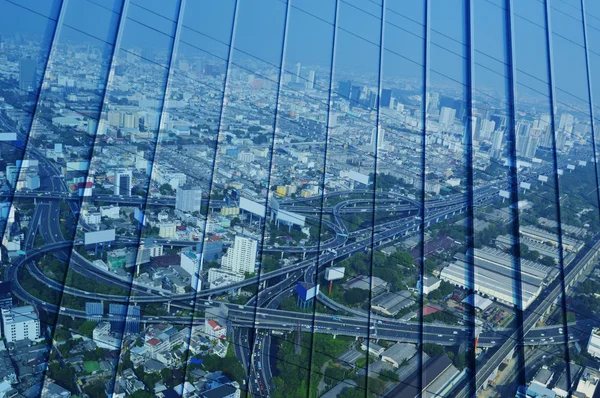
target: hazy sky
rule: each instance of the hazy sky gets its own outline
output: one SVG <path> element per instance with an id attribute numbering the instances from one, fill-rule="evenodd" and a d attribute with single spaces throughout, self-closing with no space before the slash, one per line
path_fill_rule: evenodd
<path id="1" fill-rule="evenodd" d="M 583 103 L 588 97 L 580 0 L 553 1 L 551 11 L 554 75 L 557 101 L 568 103 Z M 372 85 L 376 86 L 379 67 L 379 45 L 381 37 L 381 7 L 370 0 L 340 0 L 339 5 L 335 69 L 361 71 L 373 79 Z M 332 56 L 335 0 L 292 0 L 287 23 L 287 42 L 285 48 L 285 69 L 294 72 L 296 63 L 329 69 Z M 430 65 L 432 83 L 461 85 L 467 83 L 466 8 L 464 0 L 430 0 Z M 423 77 L 424 1 L 388 1 L 384 34 L 383 79 L 401 76 Z M 281 0 L 239 0 L 237 21 L 235 31 L 233 62 L 239 62 L 249 54 L 268 64 L 280 65 L 287 5 Z M 473 17 L 474 55 L 475 66 L 473 75 L 475 87 L 490 88 L 503 92 L 507 86 L 508 58 L 506 41 L 507 25 L 502 0 L 474 1 Z M 520 0 L 514 2 L 515 53 L 519 90 L 540 96 L 549 94 L 544 4 L 538 0 Z M 235 0 L 203 1 L 187 0 L 183 15 L 180 52 L 192 55 L 205 51 L 221 58 L 227 58 Z M 135 0 L 130 2 L 122 43 L 123 48 L 152 48 L 166 53 L 171 49 L 179 7 L 179 0 Z M 122 0 L 68 0 L 60 38 L 93 42 L 109 47 L 114 42 Z M 61 1 L 15 0 L 0 0 L 0 25 L 3 33 L 18 32 L 25 34 L 36 33 L 50 38 L 60 9 Z M 600 2 L 587 0 L 589 52 L 592 66 L 600 64 L 600 20 L 592 15 L 600 15 Z M 592 79 L 594 91 L 600 94 L 600 76 Z"/>

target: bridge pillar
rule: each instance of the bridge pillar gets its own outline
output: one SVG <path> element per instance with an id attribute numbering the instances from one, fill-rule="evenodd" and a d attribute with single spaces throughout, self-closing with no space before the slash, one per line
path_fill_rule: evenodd
<path id="1" fill-rule="evenodd" d="M 303 252 L 302 256 L 303 260 L 304 260 L 306 256 L 306 252 Z"/>
<path id="2" fill-rule="evenodd" d="M 284 254 L 283 250 L 281 253 L 281 257 L 279 258 L 283 259 L 284 255 Z"/>
<path id="3" fill-rule="evenodd" d="M 240 288 L 242 287 L 238 288 L 238 290 L 237 294 L 240 295 L 241 295 L 242 289 Z"/>
<path id="4" fill-rule="evenodd" d="M 170 312 L 171 306 L 171 301 L 168 301 L 167 304 L 167 312 L 171 313 Z"/>
<path id="5" fill-rule="evenodd" d="M 335 334 L 333 334 L 333 339 L 336 339 L 337 335 Z"/>
<path id="6" fill-rule="evenodd" d="M 357 334 L 355 337 L 355 341 L 358 341 L 359 337 Z"/>
<path id="7" fill-rule="evenodd" d="M 286 275 L 286 279 L 289 278 L 289 272 L 287 272 Z"/>

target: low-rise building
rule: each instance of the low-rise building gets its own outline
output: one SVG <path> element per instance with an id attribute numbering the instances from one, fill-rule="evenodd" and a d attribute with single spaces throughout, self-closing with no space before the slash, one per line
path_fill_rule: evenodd
<path id="1" fill-rule="evenodd" d="M 371 342 L 364 342 L 362 343 L 361 344 L 361 349 L 365 351 L 368 349 L 369 354 L 379 357 L 385 350 L 385 348 L 375 343 Z"/>
<path id="2" fill-rule="evenodd" d="M 210 285 L 210 288 L 215 288 L 228 285 L 234 283 L 243 281 L 246 277 L 243 275 L 229 270 L 212 268 L 208 272 L 208 281 Z"/>
<path id="3" fill-rule="evenodd" d="M 226 337 L 227 331 L 227 327 L 219 324 L 216 320 L 210 319 L 206 319 L 205 322 L 205 330 L 204 328 L 205 333 L 211 340 L 222 339 Z"/>
<path id="4" fill-rule="evenodd" d="M 378 296 L 371 301 L 371 306 L 373 310 L 389 316 L 395 316 L 402 310 L 415 304 L 415 300 L 411 299 L 411 293 L 407 291 L 403 291 L 399 292 L 388 292 Z"/>
<path id="5" fill-rule="evenodd" d="M 600 357 L 600 328 L 593 328 L 591 332 L 587 347 L 587 352 L 591 355 L 596 358 Z"/>
<path id="6" fill-rule="evenodd" d="M 202 398 L 240 398 L 240 389 L 232 383 L 228 384 L 221 385 L 211 389 L 204 391 L 198 395 Z"/>
<path id="7" fill-rule="evenodd" d="M 41 396 L 49 398 L 68 398 L 71 396 L 71 392 L 62 387 L 55 383 L 53 379 L 46 377 L 44 381 L 44 387 L 43 385 Z"/>
<path id="8" fill-rule="evenodd" d="M 426 275 L 422 277 L 423 281 L 423 294 L 426 295 L 440 287 L 441 283 L 441 280 L 433 276 Z"/>
<path id="9" fill-rule="evenodd" d="M 92 333 L 92 338 L 94 342 L 98 347 L 110 350 L 114 350 L 120 348 L 120 340 L 110 334 L 111 327 L 110 322 L 100 322 L 94 329 Z"/>
<path id="10" fill-rule="evenodd" d="M 398 368 L 402 362 L 409 359 L 414 356 L 417 351 L 415 345 L 411 344 L 404 343 L 398 342 L 390 347 L 381 354 L 381 360 L 391 364 L 393 367 Z"/>
<path id="11" fill-rule="evenodd" d="M 7 342 L 13 342 L 23 340 L 37 340 L 40 336 L 40 324 L 39 317 L 33 306 L 23 306 L 21 307 L 15 307 L 7 309 L 1 309 L 4 336 Z"/>
<path id="12" fill-rule="evenodd" d="M 350 289 L 354 288 L 364 290 L 371 290 L 374 294 L 378 294 L 386 290 L 388 286 L 387 282 L 380 278 L 375 276 L 371 277 L 363 275 L 360 275 L 350 280 L 345 284 L 345 288 Z"/>
<path id="13" fill-rule="evenodd" d="M 582 367 L 572 362 L 568 365 L 570 365 L 570 386 L 567 378 L 567 374 L 566 369 L 562 372 L 554 386 L 552 390 L 558 397 L 565 398 L 567 397 L 574 386 L 575 382 L 579 376 L 582 369 Z"/>
<path id="14" fill-rule="evenodd" d="M 549 386 L 554 374 L 547 366 L 542 366 L 538 371 L 531 382 L 539 385 L 547 388 Z"/>
<path id="15" fill-rule="evenodd" d="M 594 368 L 586 367 L 583 371 L 580 379 L 577 385 L 576 391 L 584 395 L 588 398 L 592 398 L 594 395 L 600 379 L 600 372 Z"/>

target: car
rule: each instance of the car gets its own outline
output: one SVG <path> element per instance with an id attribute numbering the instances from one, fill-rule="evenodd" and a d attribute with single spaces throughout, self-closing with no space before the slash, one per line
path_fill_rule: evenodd
<path id="1" fill-rule="evenodd" d="M 491 344 L 496 344 L 496 342 L 495 341 L 491 341 Z"/>
<path id="2" fill-rule="evenodd" d="M 438 337 L 443 337 L 443 335 L 442 334 L 438 334 Z"/>
<path id="3" fill-rule="evenodd" d="M 540 335 L 543 337 L 545 337 L 545 334 L 543 333 Z"/>
<path id="4" fill-rule="evenodd" d="M 456 335 L 458 334 L 458 331 L 453 331 L 453 334 Z"/>

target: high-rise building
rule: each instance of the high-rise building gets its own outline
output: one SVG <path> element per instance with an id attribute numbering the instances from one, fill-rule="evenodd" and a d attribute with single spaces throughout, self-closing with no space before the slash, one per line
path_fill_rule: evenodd
<path id="1" fill-rule="evenodd" d="M 228 249 L 227 254 L 222 257 L 221 265 L 224 269 L 232 271 L 236 273 L 253 273 L 255 269 L 256 258 L 257 254 L 257 241 L 251 238 L 239 236 L 236 236 L 233 245 Z"/>
<path id="2" fill-rule="evenodd" d="M 566 113 L 562 113 L 560 118 L 559 125 L 559 130 L 563 130 L 572 127 L 572 126 L 574 122 L 574 118 L 572 114 Z"/>
<path id="3" fill-rule="evenodd" d="M 32 58 L 27 57 L 25 58 L 21 58 L 19 64 L 19 89 L 23 91 L 28 91 L 33 90 L 36 84 L 37 76 L 37 61 Z"/>
<path id="4" fill-rule="evenodd" d="M 370 92 L 369 95 L 369 100 L 368 107 L 372 109 L 376 109 L 377 107 L 377 100 L 378 96 L 377 95 L 375 92 Z"/>
<path id="5" fill-rule="evenodd" d="M 190 276 L 190 285 L 193 290 L 200 291 L 202 287 L 200 278 L 200 274 L 202 270 L 202 256 L 189 248 L 188 248 L 181 251 L 180 256 L 180 265 Z"/>
<path id="6" fill-rule="evenodd" d="M 362 91 L 361 87 L 357 86 L 351 86 L 350 97 L 351 102 L 352 102 L 351 106 L 355 106 L 359 105 L 361 96 L 361 91 Z"/>
<path id="7" fill-rule="evenodd" d="M 309 89 L 314 89 L 314 88 L 316 81 L 316 72 L 313 70 L 312 69 L 309 73 L 307 85 L 308 90 Z"/>
<path id="8" fill-rule="evenodd" d="M 342 97 L 348 99 L 350 98 L 352 85 L 351 81 L 347 80 L 349 81 L 340 81 L 338 85 L 338 94 Z"/>
<path id="9" fill-rule="evenodd" d="M 380 106 L 383 107 L 390 107 L 392 102 L 392 90 L 390 89 L 383 89 L 381 93 L 381 101 Z"/>
<path id="10" fill-rule="evenodd" d="M 385 130 L 383 129 L 381 125 L 379 125 L 378 128 L 376 127 L 373 128 L 371 133 L 370 144 L 371 145 L 373 149 L 373 153 L 376 153 L 378 149 L 379 150 L 383 149 L 385 146 Z"/>
<path id="11" fill-rule="evenodd" d="M 452 126 L 454 124 L 456 116 L 456 109 L 451 108 L 447 107 L 442 107 L 440 111 L 440 115 L 439 119 L 440 125 L 444 128 L 448 128 Z"/>
<path id="12" fill-rule="evenodd" d="M 202 193 L 201 188 L 197 187 L 185 186 L 177 188 L 176 195 L 176 200 L 175 209 L 182 212 L 187 213 L 200 212 L 201 207 Z"/>
<path id="13" fill-rule="evenodd" d="M 492 150 L 497 151 L 501 150 L 502 148 L 503 139 L 504 135 L 504 131 L 502 129 L 498 129 L 493 132 L 492 145 Z"/>
<path id="14" fill-rule="evenodd" d="M 118 170 L 114 172 L 114 194 L 122 196 L 131 196 L 133 179 L 132 178 L 132 172 L 129 170 Z"/>
<path id="15" fill-rule="evenodd" d="M 297 63 L 296 66 L 296 76 L 295 81 L 296 83 L 300 83 L 301 81 L 301 63 Z"/>
<path id="16" fill-rule="evenodd" d="M 3 331 L 3 335 L 8 343 L 27 339 L 32 341 L 38 339 L 40 336 L 40 325 L 39 316 L 33 306 L 21 306 L 23 307 L 1 308 Z"/>

